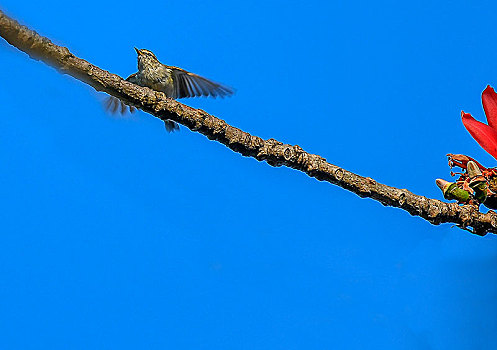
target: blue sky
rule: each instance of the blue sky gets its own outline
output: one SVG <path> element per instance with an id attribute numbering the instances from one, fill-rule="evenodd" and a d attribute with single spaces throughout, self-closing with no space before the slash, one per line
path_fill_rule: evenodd
<path id="1" fill-rule="evenodd" d="M 103 94 L 32 59 L 1 41 L 0 50 L 4 84 L 0 84 L 1 115 L 0 124 L 0 349 L 430 349 L 489 349 L 497 347 L 497 239 L 492 235 L 477 237 L 449 225 L 435 226 L 398 209 L 388 208 L 287 168 L 275 168 L 237 154 L 183 127 L 179 133 L 167 134 L 159 120 L 141 112 L 125 119 L 109 117 L 102 108 Z M 392 1 L 370 2 L 269 1 L 251 2 L 159 1 L 139 2 L 95 1 L 56 3 L 5 0 L 0 7 L 15 18 L 96 65 L 124 77 L 136 71 L 135 47 L 151 49 L 165 64 L 176 65 L 236 88 L 233 98 L 182 100 L 253 134 L 298 145 L 356 173 L 433 198 L 442 198 L 434 179 L 450 179 L 445 153 L 465 153 L 492 167 L 496 161 L 479 147 L 460 123 L 461 108 L 483 120 L 480 95 L 487 84 L 497 86 L 495 3 L 454 1 L 401 3 Z"/>

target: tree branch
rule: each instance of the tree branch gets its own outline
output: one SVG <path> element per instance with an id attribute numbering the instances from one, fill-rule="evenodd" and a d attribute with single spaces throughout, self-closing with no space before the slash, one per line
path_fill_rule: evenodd
<path id="1" fill-rule="evenodd" d="M 211 140 L 218 141 L 241 155 L 254 158 L 260 161 L 265 161 L 272 166 L 285 166 L 301 171 L 314 178 L 334 184 L 352 192 L 363 198 L 369 197 L 385 205 L 400 208 L 415 216 L 419 216 L 436 225 L 443 223 L 454 223 L 463 228 L 472 228 L 475 234 L 497 233 L 497 214 L 492 211 L 485 214 L 481 213 L 476 206 L 467 205 L 462 206 L 416 195 L 405 189 L 400 189 L 381 184 L 370 178 L 361 176 L 329 163 L 323 157 L 305 152 L 301 147 L 282 143 L 273 139 L 265 140 L 229 125 L 224 121 L 201 110 L 192 108 L 167 97 L 162 93 L 130 83 L 117 76 L 73 55 L 67 48 L 53 44 L 50 40 L 23 26 L 0 11 L 0 34 L 7 42 L 28 54 L 31 58 L 42 61 L 60 71 L 90 85 L 98 91 L 103 91 L 162 120 L 170 119 L 204 135 Z"/>

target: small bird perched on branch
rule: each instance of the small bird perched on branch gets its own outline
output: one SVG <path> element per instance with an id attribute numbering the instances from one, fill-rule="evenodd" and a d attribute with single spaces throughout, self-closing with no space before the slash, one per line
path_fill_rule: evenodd
<path id="1" fill-rule="evenodd" d="M 225 97 L 233 94 L 234 92 L 231 88 L 212 81 L 195 74 L 174 66 L 168 66 L 161 63 L 151 51 L 144 49 L 139 49 L 135 48 L 138 56 L 138 72 L 129 76 L 126 80 L 132 83 L 165 93 L 167 97 L 175 99 L 181 98 L 206 96 L 217 97 Z M 107 109 L 114 113 L 120 108 L 120 113 L 125 114 L 127 105 L 115 97 L 110 96 L 106 103 Z M 179 126 L 174 121 L 166 120 L 165 127 L 168 132 L 178 130 Z M 135 112 L 135 107 L 129 106 L 130 112 Z"/>

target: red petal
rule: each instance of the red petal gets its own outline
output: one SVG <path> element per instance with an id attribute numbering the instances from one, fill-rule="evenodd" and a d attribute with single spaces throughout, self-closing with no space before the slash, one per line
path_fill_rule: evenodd
<path id="1" fill-rule="evenodd" d="M 491 86 L 487 85 L 486 89 L 482 93 L 482 102 L 483 106 L 486 116 L 488 124 L 491 127 L 497 132 L 497 94 Z"/>
<path id="2" fill-rule="evenodd" d="M 483 149 L 484 149 L 492 156 L 497 159 L 497 133 L 494 129 L 487 125 L 476 120 L 470 114 L 461 112 L 462 121 L 467 130 Z"/>

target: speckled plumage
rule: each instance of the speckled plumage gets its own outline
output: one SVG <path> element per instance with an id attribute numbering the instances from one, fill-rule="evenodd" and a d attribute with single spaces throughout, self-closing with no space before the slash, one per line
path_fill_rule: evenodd
<path id="1" fill-rule="evenodd" d="M 178 67 L 163 65 L 150 50 L 142 49 L 135 49 L 138 55 L 138 72 L 129 76 L 126 80 L 137 85 L 148 87 L 157 91 L 163 92 L 166 96 L 174 99 L 190 97 L 209 96 L 214 97 L 225 97 L 233 94 L 233 90 L 230 88 L 197 75 L 189 72 Z M 106 107 L 114 113 L 120 108 L 121 113 L 126 113 L 126 104 L 113 97 L 109 97 Z M 174 121 L 167 120 L 165 123 L 166 130 L 170 132 L 180 128 Z M 130 106 L 130 110 L 132 113 L 135 109 Z"/>

